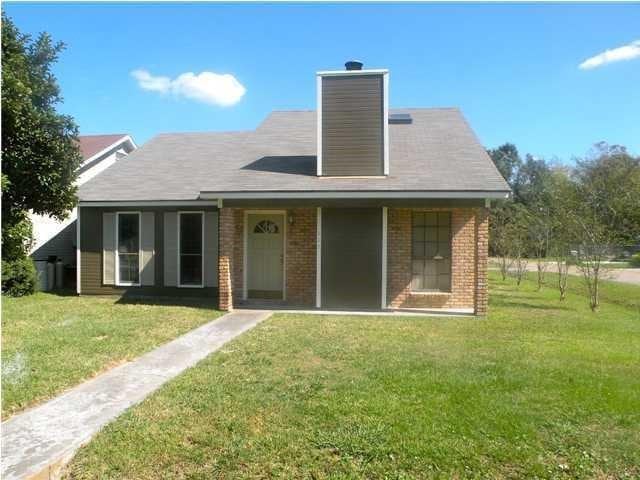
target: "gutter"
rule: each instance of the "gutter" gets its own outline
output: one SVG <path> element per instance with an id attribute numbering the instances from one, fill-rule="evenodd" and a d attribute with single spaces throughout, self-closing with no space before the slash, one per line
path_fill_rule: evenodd
<path id="1" fill-rule="evenodd" d="M 267 199 L 487 199 L 492 200 L 509 198 L 510 191 L 378 191 L 367 191 L 360 190 L 356 191 L 228 191 L 224 192 L 218 191 L 201 191 L 199 198 L 203 200 L 224 199 L 234 200 Z"/>

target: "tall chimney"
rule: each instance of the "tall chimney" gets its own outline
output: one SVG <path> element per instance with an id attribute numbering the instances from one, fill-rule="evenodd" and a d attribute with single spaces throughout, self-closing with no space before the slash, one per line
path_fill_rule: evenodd
<path id="1" fill-rule="evenodd" d="M 389 175 L 388 141 L 388 71 L 384 69 L 363 69 L 363 62 L 351 60 L 345 63 L 346 70 L 317 72 L 318 118 L 317 176 L 378 176 Z"/>

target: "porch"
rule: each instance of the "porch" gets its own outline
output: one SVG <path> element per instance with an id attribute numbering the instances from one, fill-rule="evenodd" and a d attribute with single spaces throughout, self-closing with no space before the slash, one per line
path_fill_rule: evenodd
<path id="1" fill-rule="evenodd" d="M 266 307 L 271 310 L 319 312 L 406 312 L 412 314 L 435 314 L 486 315 L 486 281 L 488 238 L 487 209 L 479 206 L 391 206 L 302 206 L 275 208 L 271 206 L 252 205 L 248 206 L 225 206 L 219 210 L 219 303 L 221 309 Z"/>

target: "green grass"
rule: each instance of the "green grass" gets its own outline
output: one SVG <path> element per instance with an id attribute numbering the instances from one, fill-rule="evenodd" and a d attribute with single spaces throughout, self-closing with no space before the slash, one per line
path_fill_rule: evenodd
<path id="1" fill-rule="evenodd" d="M 638 268 L 630 262 L 628 261 L 613 261 L 609 262 L 603 262 L 603 266 L 606 268 L 611 269 L 619 269 L 634 268 Z"/>
<path id="2" fill-rule="evenodd" d="M 640 456 L 640 287 L 605 283 L 602 311 L 592 314 L 577 282 L 563 304 L 551 287 L 536 293 L 533 282 L 526 281 L 519 290 L 492 272 L 490 317 L 483 320 L 472 318 L 445 318 L 276 315 L 212 355 L 109 425 L 75 457 L 66 474 L 72 478 L 381 478 L 639 478 Z M 633 300 L 614 302 L 621 295 L 633 295 Z"/>
<path id="3" fill-rule="evenodd" d="M 109 368 L 129 360 L 218 316 L 219 312 L 213 310 L 215 303 L 203 300 L 185 301 L 181 306 L 159 301 L 153 305 L 131 300 L 118 300 L 113 297 L 92 297 L 62 296 L 46 293 L 37 293 L 31 296 L 19 298 L 2 297 L 2 414 L 3 418 L 51 397 Z"/>

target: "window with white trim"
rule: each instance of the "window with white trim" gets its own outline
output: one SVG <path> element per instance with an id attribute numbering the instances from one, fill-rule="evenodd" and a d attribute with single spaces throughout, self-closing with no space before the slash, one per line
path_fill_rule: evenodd
<path id="1" fill-rule="evenodd" d="M 423 291 L 451 292 L 451 212 L 427 212 L 415 211 L 412 215 L 412 277 L 411 290 L 418 292 Z"/>
<path id="2" fill-rule="evenodd" d="M 202 212 L 179 212 L 179 285 L 187 287 L 202 287 L 203 283 L 203 246 L 204 216 Z"/>
<path id="3" fill-rule="evenodd" d="M 140 257 L 140 214 L 137 212 L 125 213 L 117 212 L 117 247 L 116 251 L 117 255 L 117 285 L 139 285 Z"/>

